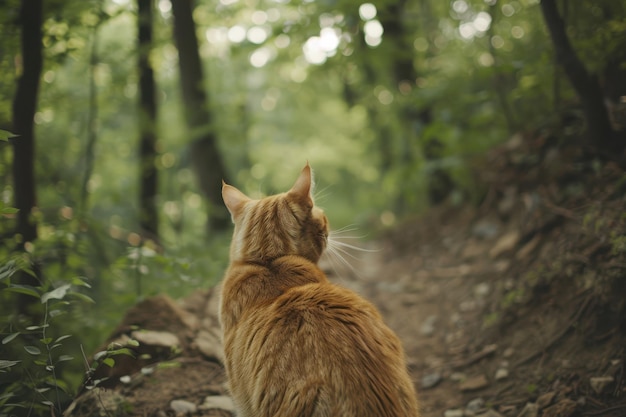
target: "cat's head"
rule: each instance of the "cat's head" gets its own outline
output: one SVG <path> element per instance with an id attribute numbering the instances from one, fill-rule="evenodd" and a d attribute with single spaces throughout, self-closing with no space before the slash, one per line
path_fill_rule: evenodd
<path id="1" fill-rule="evenodd" d="M 312 194 L 312 174 L 310 166 L 307 164 L 290 190 L 284 193 L 255 200 L 250 198 L 236 188 L 224 183 L 222 190 L 223 199 L 232 217 L 235 227 L 230 250 L 231 261 L 265 263 L 284 255 L 297 255 L 302 256 L 316 263 L 327 245 L 329 230 L 328 221 L 322 210 L 314 205 Z"/>

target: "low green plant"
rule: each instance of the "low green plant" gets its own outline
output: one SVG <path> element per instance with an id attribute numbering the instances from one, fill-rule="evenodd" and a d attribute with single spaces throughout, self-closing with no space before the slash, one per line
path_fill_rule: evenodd
<path id="1" fill-rule="evenodd" d="M 11 279 L 19 273 L 35 276 L 26 255 L 15 255 L 0 267 L 0 295 L 4 302 L 15 303 L 19 294 L 35 298 L 41 308 L 40 321 L 34 324 L 30 319 L 14 313 L 2 318 L 0 322 L 2 334 L 0 360 L 0 416 L 11 415 L 60 414 L 66 402 L 73 397 L 70 385 L 63 374 L 63 364 L 75 360 L 73 356 L 67 354 L 68 350 L 66 344 L 72 334 L 58 334 L 61 326 L 55 326 L 61 317 L 67 314 L 74 302 L 92 301 L 90 297 L 80 292 L 79 288 L 90 287 L 82 278 L 73 278 L 54 287 L 46 282 L 33 286 L 17 283 Z"/>

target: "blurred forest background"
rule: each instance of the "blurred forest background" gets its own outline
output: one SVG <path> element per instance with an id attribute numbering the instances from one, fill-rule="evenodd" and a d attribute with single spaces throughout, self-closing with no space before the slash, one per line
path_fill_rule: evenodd
<path id="1" fill-rule="evenodd" d="M 220 191 L 222 178 L 255 196 L 286 190 L 308 159 L 316 173 L 317 204 L 325 208 L 335 229 L 350 225 L 368 237 L 438 203 L 477 204 L 486 191 L 472 173 L 481 153 L 515 135 L 566 124 L 571 135 L 587 134 L 587 145 L 594 155 L 613 157 L 623 150 L 618 117 L 626 87 L 626 0 L 452 0 L 382 0 L 374 4 L 343 0 L 89 0 L 4 0 L 0 2 L 0 211 L 0 324 L 2 343 L 0 347 L 0 407 L 27 398 L 29 408 L 61 404 L 75 393 L 85 370 L 83 352 L 90 354 L 131 304 L 148 295 L 164 292 L 176 297 L 218 282 L 227 262 L 230 220 L 222 206 Z"/>

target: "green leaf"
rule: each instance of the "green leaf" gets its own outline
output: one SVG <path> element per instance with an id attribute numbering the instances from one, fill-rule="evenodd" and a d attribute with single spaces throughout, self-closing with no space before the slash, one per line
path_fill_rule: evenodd
<path id="1" fill-rule="evenodd" d="M 49 327 L 49 324 L 44 324 L 46 325 L 40 325 L 30 326 L 26 327 L 26 330 L 32 331 L 42 329 Z"/>
<path id="2" fill-rule="evenodd" d="M 11 207 L 4 207 L 0 209 L 0 214 L 15 214 L 19 212 L 19 209 Z"/>
<path id="3" fill-rule="evenodd" d="M 83 301 L 90 303 L 95 304 L 95 301 L 90 297 L 84 294 L 76 292 L 70 292 L 70 296 L 71 295 Z"/>
<path id="4" fill-rule="evenodd" d="M 129 349 L 127 348 L 123 348 L 119 349 L 107 352 L 112 356 L 119 355 L 125 355 L 129 356 L 134 357 L 134 353 Z"/>
<path id="5" fill-rule="evenodd" d="M 55 344 L 56 343 L 62 342 L 61 341 L 66 339 L 72 337 L 72 335 L 64 335 L 59 337 L 55 340 Z"/>
<path id="6" fill-rule="evenodd" d="M 140 345 L 140 344 L 137 340 L 131 339 L 130 339 L 125 343 L 129 346 L 139 347 Z"/>
<path id="7" fill-rule="evenodd" d="M 91 285 L 85 281 L 80 277 L 76 277 L 72 279 L 72 284 L 77 286 L 81 286 L 89 288 L 91 288 Z"/>
<path id="8" fill-rule="evenodd" d="M 112 358 L 105 358 L 107 359 L 103 360 L 103 364 L 104 364 L 112 368 L 115 364 L 115 360 Z"/>
<path id="9" fill-rule="evenodd" d="M 69 355 L 62 355 L 58 358 L 57 362 L 71 361 L 75 358 Z"/>
<path id="10" fill-rule="evenodd" d="M 18 135 L 8 131 L 0 129 L 0 141 L 3 141 L 8 142 L 9 139 L 14 137 L 18 137 Z"/>
<path id="11" fill-rule="evenodd" d="M 53 339 L 50 337 L 46 338 L 39 339 L 41 340 L 39 341 L 45 345 L 47 345 L 51 343 Z"/>
<path id="12" fill-rule="evenodd" d="M 54 405 L 54 403 L 48 400 L 44 400 L 46 401 L 42 401 L 41 403 L 48 406 L 53 407 Z"/>
<path id="13" fill-rule="evenodd" d="M 40 298 L 40 294 L 36 291 L 35 287 L 24 285 L 20 285 L 12 284 L 12 285 L 4 289 L 5 291 L 23 294 L 33 296 L 33 297 Z"/>
<path id="14" fill-rule="evenodd" d="M 10 334 L 9 335 L 4 338 L 3 337 L 2 343 L 3 345 L 8 343 L 15 339 L 20 333 L 18 332 Z"/>
<path id="15" fill-rule="evenodd" d="M 18 270 L 15 266 L 15 261 L 10 261 L 0 267 L 0 281 L 10 277 Z"/>
<path id="16" fill-rule="evenodd" d="M 2 360 L 0 360 L 0 369 L 6 369 L 16 365 L 17 364 L 21 362 L 21 361 Z"/>
<path id="17" fill-rule="evenodd" d="M 47 302 L 48 300 L 53 299 L 63 299 L 67 293 L 70 288 L 71 284 L 66 284 L 57 288 L 52 291 L 46 293 L 41 296 L 41 303 L 43 304 Z"/>
<path id="18" fill-rule="evenodd" d="M 38 348 L 34 346 L 24 346 L 24 348 L 29 354 L 33 355 L 37 355 L 41 354 L 41 350 Z"/>

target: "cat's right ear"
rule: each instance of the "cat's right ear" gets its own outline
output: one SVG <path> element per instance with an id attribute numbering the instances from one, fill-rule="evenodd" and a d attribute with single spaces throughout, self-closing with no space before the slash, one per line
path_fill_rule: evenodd
<path id="1" fill-rule="evenodd" d="M 222 194 L 223 200 L 227 208 L 231 215 L 233 222 L 235 222 L 241 214 L 244 206 L 246 202 L 250 201 L 250 198 L 248 197 L 236 188 L 222 181 Z"/>

